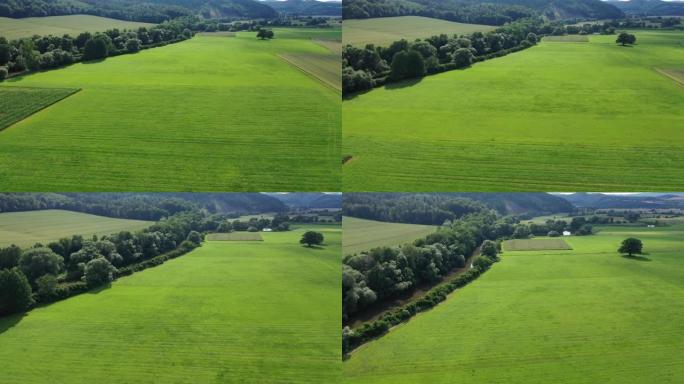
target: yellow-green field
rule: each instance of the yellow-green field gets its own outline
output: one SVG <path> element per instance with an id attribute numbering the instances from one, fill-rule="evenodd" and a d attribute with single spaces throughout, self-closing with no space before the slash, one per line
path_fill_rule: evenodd
<path id="1" fill-rule="evenodd" d="M 343 20 L 343 45 L 365 46 L 367 44 L 374 44 L 380 46 L 387 46 L 393 42 L 403 39 L 410 41 L 420 38 L 426 38 L 438 34 L 457 35 L 470 34 L 476 32 L 487 32 L 497 27 L 485 25 L 460 23 L 418 16 L 403 16 L 395 17 Z"/>
<path id="2" fill-rule="evenodd" d="M 248 232 L 231 232 L 229 233 L 213 233 L 206 235 L 206 240 L 211 241 L 261 241 L 263 240 L 260 233 Z"/>
<path id="3" fill-rule="evenodd" d="M 534 239 L 516 239 L 508 240 L 503 243 L 503 251 L 532 251 L 555 250 L 567 250 L 572 249 L 562 238 L 536 238 Z"/>
<path id="4" fill-rule="evenodd" d="M 345 216 L 343 219 L 343 254 L 346 255 L 352 254 L 382 246 L 394 246 L 412 242 L 412 241 L 425 236 L 436 231 L 437 226 L 396 223 L 392 223 L 368 220 Z"/>
<path id="5" fill-rule="evenodd" d="M 34 17 L 17 19 L 0 17 L 0 36 L 5 37 L 9 40 L 37 35 L 49 35 L 60 36 L 68 34 L 75 37 L 82 32 L 97 32 L 115 28 L 122 29 L 137 29 L 140 27 L 148 27 L 154 24 L 120 20 L 88 15 L 68 15 L 64 16 Z"/>
<path id="6" fill-rule="evenodd" d="M 37 211 L 15 212 L 0 213 L 0 248 L 13 244 L 23 247 L 31 246 L 37 243 L 46 244 L 64 237 L 70 237 L 74 235 L 82 235 L 87 238 L 93 235 L 109 235 L 124 230 L 133 231 L 145 228 L 153 224 L 154 222 L 113 218 L 99 216 L 77 212 L 60 210 L 41 210 Z"/>

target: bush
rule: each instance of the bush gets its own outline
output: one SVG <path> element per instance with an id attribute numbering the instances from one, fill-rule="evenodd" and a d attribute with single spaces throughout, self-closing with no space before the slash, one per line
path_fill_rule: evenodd
<path id="1" fill-rule="evenodd" d="M 498 251 L 497 250 L 497 244 L 493 241 L 489 240 L 485 240 L 482 245 L 481 248 L 481 254 L 488 257 L 493 260 L 496 260 Z"/>
<path id="2" fill-rule="evenodd" d="M 9 73 L 7 68 L 3 66 L 4 67 L 0 67 L 0 82 L 4 81 L 8 76 L 8 72 Z"/>
<path id="3" fill-rule="evenodd" d="M 85 45 L 83 59 L 86 60 L 95 60 L 102 59 L 106 58 L 109 54 L 109 47 L 105 35 L 98 35 L 88 40 Z"/>
<path id="4" fill-rule="evenodd" d="M 20 248 L 15 245 L 11 245 L 10 247 L 0 248 L 0 269 L 11 269 L 18 266 L 19 260 L 22 252 Z"/>
<path id="5" fill-rule="evenodd" d="M 85 281 L 89 288 L 92 288 L 107 284 L 113 281 L 116 270 L 109 261 L 102 257 L 99 257 L 88 262 L 85 267 Z"/>
<path id="6" fill-rule="evenodd" d="M 549 231 L 547 235 L 549 237 L 559 237 L 560 235 L 560 233 L 556 231 L 552 230 L 553 231 Z"/>
<path id="7" fill-rule="evenodd" d="M 0 315 L 9 314 L 26 311 L 33 303 L 32 294 L 32 290 L 27 278 L 17 267 L 10 270 L 6 269 L 0 271 Z"/>
<path id="8" fill-rule="evenodd" d="M 21 256 L 19 262 L 19 267 L 30 282 L 34 282 L 39 277 L 48 274 L 57 275 L 63 269 L 63 257 L 53 252 L 50 248 L 41 247 L 26 250 Z"/>
<path id="9" fill-rule="evenodd" d="M 36 285 L 37 289 L 36 294 L 39 302 L 46 302 L 52 300 L 56 297 L 58 284 L 57 279 L 54 275 L 48 275 L 50 274 L 39 277 L 36 281 Z"/>
<path id="10" fill-rule="evenodd" d="M 141 48 L 142 43 L 141 40 L 137 39 L 130 39 L 126 41 L 126 49 L 127 51 L 132 53 L 139 52 Z"/>
<path id="11" fill-rule="evenodd" d="M 473 261 L 473 267 L 480 270 L 482 272 L 486 271 L 494 262 L 493 260 L 486 256 L 480 255 L 482 256 L 477 256 Z"/>
<path id="12" fill-rule="evenodd" d="M 203 239 L 203 235 L 196 231 L 190 231 L 188 235 L 186 240 L 191 242 L 197 245 L 200 245 Z"/>

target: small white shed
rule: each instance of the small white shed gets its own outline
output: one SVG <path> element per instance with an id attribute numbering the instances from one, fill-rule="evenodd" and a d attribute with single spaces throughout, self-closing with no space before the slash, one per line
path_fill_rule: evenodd
<path id="1" fill-rule="evenodd" d="M 571 236 L 571 232 L 569 231 L 563 231 L 563 236 Z"/>
<path id="2" fill-rule="evenodd" d="M 270 228 L 263 228 L 263 230 L 261 231 L 266 232 L 270 232 L 274 231 Z"/>

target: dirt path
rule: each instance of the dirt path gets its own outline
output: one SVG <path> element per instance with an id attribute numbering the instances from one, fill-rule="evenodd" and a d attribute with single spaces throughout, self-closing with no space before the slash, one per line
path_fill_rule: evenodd
<path id="1" fill-rule="evenodd" d="M 443 284 L 450 282 L 465 272 L 472 268 L 472 263 L 475 257 L 480 254 L 480 246 L 478 246 L 466 260 L 466 267 L 456 269 L 451 272 L 440 281 L 432 284 L 424 284 L 403 296 L 378 303 L 372 307 L 358 313 L 352 318 L 343 323 L 344 326 L 349 326 L 353 329 L 362 325 L 363 323 L 376 320 L 380 318 L 387 312 L 410 303 L 418 300 L 424 296 L 432 289 Z"/>

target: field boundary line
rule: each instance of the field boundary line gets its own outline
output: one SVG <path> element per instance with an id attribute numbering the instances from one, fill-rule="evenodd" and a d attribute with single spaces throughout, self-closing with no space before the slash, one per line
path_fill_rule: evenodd
<path id="1" fill-rule="evenodd" d="M 38 109 L 34 110 L 17 120 L 8 125 L 4 126 L 0 126 L 0 132 L 1 132 L 23 121 L 29 117 L 34 115 L 44 110 L 53 105 L 62 101 L 67 98 L 72 96 L 82 90 L 81 88 L 77 88 L 73 89 L 69 88 L 52 88 L 30 87 L 9 87 L 7 88 L 26 89 L 55 89 L 68 90 L 72 91 Z"/>
<path id="2" fill-rule="evenodd" d="M 336 92 L 341 94 L 341 89 L 339 89 L 334 85 L 328 82 L 322 78 L 317 76 L 301 67 L 281 54 L 276 55 L 287 63 L 302 72 L 306 75 L 317 81 Z"/>
<path id="3" fill-rule="evenodd" d="M 684 87 L 684 81 L 683 81 L 668 73 L 666 70 L 655 67 L 654 66 L 654 70 L 664 76 L 668 78 L 669 78 L 682 87 Z"/>

